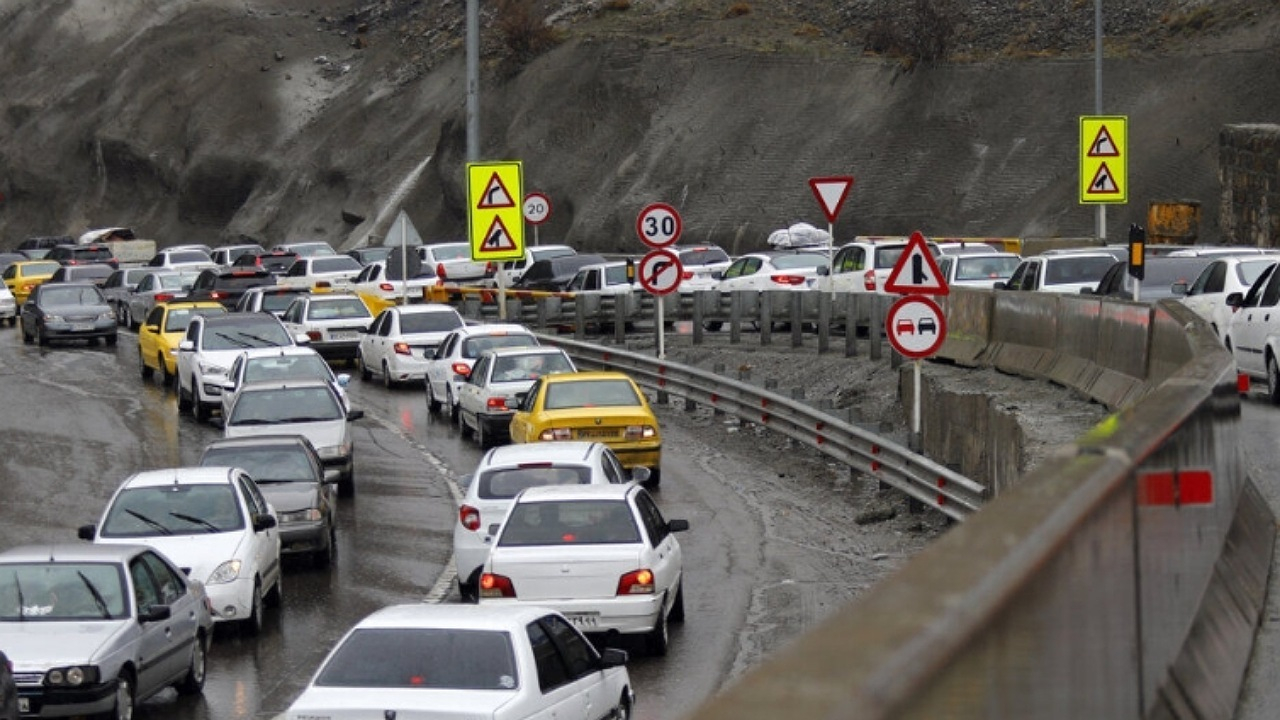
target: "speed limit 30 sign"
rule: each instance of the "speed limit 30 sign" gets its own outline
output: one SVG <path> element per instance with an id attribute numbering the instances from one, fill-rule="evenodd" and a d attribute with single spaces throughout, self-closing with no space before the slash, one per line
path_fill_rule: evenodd
<path id="1" fill-rule="evenodd" d="M 677 241 L 682 231 L 682 221 L 677 211 L 670 205 L 663 203 L 654 203 L 645 207 L 638 215 L 636 225 L 636 230 L 639 237 L 645 245 L 654 248 L 664 248 L 673 244 Z"/>

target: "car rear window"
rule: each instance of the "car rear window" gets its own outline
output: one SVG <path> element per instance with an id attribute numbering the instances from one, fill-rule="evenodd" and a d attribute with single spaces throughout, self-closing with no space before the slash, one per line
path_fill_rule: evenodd
<path id="1" fill-rule="evenodd" d="M 437 261 L 465 259 L 470 259 L 471 257 L 469 245 L 464 244 L 459 245 L 441 246 L 432 246 L 431 253 Z"/>
<path id="2" fill-rule="evenodd" d="M 169 263 L 176 263 L 212 262 L 210 257 L 204 253 L 199 251 L 174 251 L 169 253 Z"/>
<path id="3" fill-rule="evenodd" d="M 1014 256 L 992 256 L 974 255 L 972 256 L 960 256 L 955 259 L 957 265 L 955 280 L 975 280 L 1006 279 L 1010 277 L 1021 260 Z"/>
<path id="4" fill-rule="evenodd" d="M 261 296 L 261 302 L 262 310 L 273 312 L 281 312 L 285 310 L 297 295 L 307 294 L 305 291 L 296 292 L 271 290 L 263 292 Z"/>
<path id="5" fill-rule="evenodd" d="M 247 384 L 262 381 L 297 379 L 316 379 L 328 382 L 332 377 L 332 373 L 322 357 L 317 354 L 310 353 L 306 354 L 289 354 L 267 357 L 246 359 L 243 382 Z"/>
<path id="6" fill-rule="evenodd" d="M 316 686 L 328 687 L 480 690 L 515 690 L 519 683 L 511 638 L 504 631 L 443 628 L 365 628 L 354 630 L 328 660 L 315 681 Z"/>
<path id="7" fill-rule="evenodd" d="M 400 321 L 402 333 L 409 334 L 448 331 L 460 327 L 464 324 L 458 314 L 453 312 L 431 312 L 427 313 L 401 314 Z"/>
<path id="8" fill-rule="evenodd" d="M 229 273 L 227 274 L 219 275 L 215 282 L 215 288 L 227 290 L 243 290 L 265 284 L 274 284 L 274 279 L 268 277 L 257 273 L 249 273 L 241 274 Z"/>
<path id="9" fill-rule="evenodd" d="M 78 260 L 110 260 L 114 257 L 110 249 L 105 247 L 79 247 L 72 250 L 71 256 Z"/>
<path id="10" fill-rule="evenodd" d="M 185 332 L 193 317 L 199 316 L 222 315 L 226 314 L 225 308 L 220 307 L 216 308 L 174 308 L 169 310 L 166 316 L 164 331 L 166 333 Z"/>
<path id="11" fill-rule="evenodd" d="M 602 380 L 577 380 L 570 382 L 549 383 L 545 392 L 544 409 L 549 410 L 583 407 L 594 407 L 636 406 L 642 404 L 631 383 L 624 380 L 600 379 Z"/>
<path id="12" fill-rule="evenodd" d="M 318 385 L 305 387 L 258 389 L 246 389 L 241 391 L 232 408 L 227 424 L 236 426 L 261 425 L 269 429 L 269 425 L 320 422 L 325 422 L 343 419 L 345 415 L 335 395 L 325 386 Z"/>
<path id="13" fill-rule="evenodd" d="M 692 266 L 729 262 L 730 258 L 724 250 L 718 247 L 701 247 L 685 250 L 680 252 L 679 257 L 683 266 Z"/>
<path id="14" fill-rule="evenodd" d="M 625 500 L 575 500 L 571 501 L 517 502 L 504 522 L 498 544 L 505 547 L 518 546 L 541 546 L 636 543 L 640 541 L 639 529 L 629 505 Z"/>
<path id="15" fill-rule="evenodd" d="M 200 462 L 201 466 L 231 466 L 244 468 L 257 483 L 286 482 L 318 482 L 316 468 L 309 460 L 301 446 L 289 445 L 278 447 L 265 446 L 257 447 L 212 447 L 207 449 Z"/>
<path id="16" fill-rule="evenodd" d="M 370 317 L 370 313 L 366 305 L 358 298 L 351 297 L 338 299 L 312 302 L 309 306 L 307 316 L 309 320 L 350 319 Z"/>
<path id="17" fill-rule="evenodd" d="M 589 484 L 591 477 L 590 468 L 577 466 L 554 465 L 550 463 L 543 463 L 512 468 L 495 469 L 482 473 L 478 480 L 477 493 L 481 499 L 510 499 L 526 488 L 539 486 L 558 485 Z"/>
<path id="18" fill-rule="evenodd" d="M 474 359 L 486 350 L 502 347 L 519 347 L 534 346 L 539 344 L 534 336 L 521 333 L 514 334 L 479 336 L 469 338 L 462 343 L 462 358 Z"/>
<path id="19" fill-rule="evenodd" d="M 1058 284 L 1088 282 L 1097 282 L 1116 261 L 1112 256 L 1084 256 L 1082 257 L 1052 257 L 1047 264 L 1045 279 L 1046 284 Z"/>
<path id="20" fill-rule="evenodd" d="M 332 272 L 342 272 L 351 271 L 358 272 L 362 267 L 358 261 L 346 255 L 338 255 L 338 256 L 319 258 L 312 261 L 312 266 L 313 272 L 319 273 Z"/>
<path id="21" fill-rule="evenodd" d="M 774 266 L 779 269 L 791 269 L 826 266 L 829 261 L 825 255 L 806 253 L 797 253 L 799 254 L 780 255 L 775 257 L 773 261 Z"/>

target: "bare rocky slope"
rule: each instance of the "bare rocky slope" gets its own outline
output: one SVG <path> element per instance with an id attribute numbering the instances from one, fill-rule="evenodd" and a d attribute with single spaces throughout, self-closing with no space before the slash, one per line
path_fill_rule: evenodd
<path id="1" fill-rule="evenodd" d="M 848 173 L 857 181 L 836 225 L 838 237 L 921 230 L 934 235 L 1083 235 L 1093 233 L 1095 210 L 1076 203 L 1077 116 L 1093 113 L 1092 6 L 1087 0 L 874 1 L 591 0 L 538 5 L 531 12 L 548 20 L 547 47 L 516 53 L 500 31 L 521 0 L 484 5 L 481 158 L 523 161 L 525 186 L 549 194 L 554 208 L 539 237 L 600 251 L 638 252 L 633 219 L 643 204 L 661 199 L 681 209 L 687 241 L 716 241 L 734 253 L 762 247 L 769 231 L 798 220 L 824 222 L 806 179 Z M 0 11 L 0 247 L 36 234 L 77 233 L 94 226 L 127 225 L 163 243 L 323 239 L 343 248 L 379 236 L 402 206 L 428 241 L 465 235 L 463 2 L 294 0 L 7 0 Z M 1224 123 L 1276 122 L 1280 7 L 1266 0 L 1105 0 L 1104 112 L 1130 117 L 1130 204 L 1110 211 L 1109 236 L 1119 241 L 1128 222 L 1142 221 L 1148 200 L 1194 199 L 1204 203 L 1203 240 L 1218 241 L 1217 137 Z M 921 9 L 945 11 L 948 45 L 936 62 L 915 62 L 888 41 L 918 23 Z"/>

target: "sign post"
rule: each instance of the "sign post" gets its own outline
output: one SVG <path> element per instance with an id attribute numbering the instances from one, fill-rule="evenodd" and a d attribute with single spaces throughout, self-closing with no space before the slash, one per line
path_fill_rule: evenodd
<path id="1" fill-rule="evenodd" d="M 937 352 L 945 341 L 947 321 L 939 305 L 927 296 L 949 295 L 949 288 L 928 247 L 923 234 L 918 231 L 911 234 L 907 245 L 891 272 L 886 282 L 886 292 L 907 294 L 891 306 L 886 319 L 886 330 L 889 341 L 896 351 L 905 357 L 913 359 L 913 394 L 911 428 L 912 449 L 918 453 L 921 449 L 921 360 Z"/>
<path id="2" fill-rule="evenodd" d="M 854 180 L 852 176 L 811 177 L 808 182 L 811 190 L 818 201 L 828 222 L 828 236 L 834 246 L 834 223 L 837 218 Z M 833 279 L 829 272 L 824 283 L 826 292 L 831 292 Z"/>
<path id="3" fill-rule="evenodd" d="M 523 214 L 526 221 L 534 226 L 534 247 L 539 244 L 538 226 L 547 220 L 551 212 L 551 204 L 549 198 L 541 192 L 532 192 L 525 196 L 523 207 Z"/>
<path id="4" fill-rule="evenodd" d="M 658 359 L 665 359 L 665 325 L 663 296 L 678 289 L 683 269 L 678 257 L 666 248 L 675 243 L 682 233 L 682 221 L 678 212 L 670 205 L 663 203 L 654 203 L 643 208 L 637 217 L 636 226 L 637 234 L 642 242 L 652 250 L 643 257 L 637 270 L 642 287 L 656 296 L 657 354 Z"/>
<path id="5" fill-rule="evenodd" d="M 524 255 L 524 225 L 521 208 L 516 201 L 523 198 L 522 164 L 518 161 L 487 163 L 467 163 L 468 191 L 468 221 L 471 256 L 472 261 L 500 261 L 518 259 Z M 506 320 L 506 305 L 505 288 L 499 285 L 499 318 Z"/>

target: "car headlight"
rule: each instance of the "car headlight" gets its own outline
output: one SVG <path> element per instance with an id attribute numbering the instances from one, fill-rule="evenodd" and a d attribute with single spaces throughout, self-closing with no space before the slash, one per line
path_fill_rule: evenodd
<path id="1" fill-rule="evenodd" d="M 89 665 L 62 667 L 50 669 L 45 676 L 45 684 L 50 686 L 69 687 L 75 687 L 86 684 L 97 684 L 99 676 L 99 672 L 96 666 Z"/>
<path id="2" fill-rule="evenodd" d="M 56 323 L 62 323 L 66 321 L 62 316 L 49 314 L 44 316 L 44 321 L 47 323 L 51 322 Z"/>
<path id="3" fill-rule="evenodd" d="M 307 522 L 317 522 L 322 520 L 322 515 L 319 509 L 315 508 L 310 508 L 305 510 L 290 512 L 278 513 L 278 519 L 281 524 Z"/>
<path id="4" fill-rule="evenodd" d="M 205 584 L 208 585 L 229 583 L 237 579 L 239 575 L 242 565 L 242 561 L 238 559 L 234 559 L 225 562 L 218 566 L 209 577 Z"/>
<path id="5" fill-rule="evenodd" d="M 225 376 L 227 372 L 227 368 L 220 365 L 205 361 L 201 361 L 197 364 L 201 374 L 208 375 L 221 375 Z"/>
<path id="6" fill-rule="evenodd" d="M 317 448 L 317 451 L 322 460 L 329 460 L 345 458 L 351 454 L 352 450 L 352 443 L 348 441 L 341 444 Z"/>
<path id="7" fill-rule="evenodd" d="M 115 317 L 113 313 L 109 311 L 98 314 L 97 320 L 102 321 L 114 321 Z"/>

